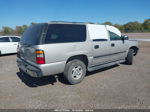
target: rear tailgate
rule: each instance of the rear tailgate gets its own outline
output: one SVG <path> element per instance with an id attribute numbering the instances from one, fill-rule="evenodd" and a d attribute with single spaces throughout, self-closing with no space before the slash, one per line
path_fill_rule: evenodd
<path id="1" fill-rule="evenodd" d="M 18 53 L 20 58 L 24 60 L 29 61 L 36 63 L 36 59 L 35 48 L 33 46 L 21 45 L 19 49 L 19 52 Z"/>
<path id="2" fill-rule="evenodd" d="M 38 24 L 32 25 L 24 32 L 19 45 L 18 51 L 19 57 L 27 61 L 29 61 L 35 63 L 36 63 L 36 54 L 35 52 L 37 48 L 38 50 L 38 45 L 40 45 L 44 36 L 46 30 L 45 29 L 47 28 L 48 24 L 46 23 L 42 23 Z"/>

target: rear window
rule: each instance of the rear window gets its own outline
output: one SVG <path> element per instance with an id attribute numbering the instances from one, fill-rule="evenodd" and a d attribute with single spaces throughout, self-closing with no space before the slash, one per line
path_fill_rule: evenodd
<path id="1" fill-rule="evenodd" d="M 0 37 L 0 42 L 10 42 L 9 39 L 9 37 L 2 37 L 1 39 Z"/>
<path id="2" fill-rule="evenodd" d="M 20 40 L 20 38 L 15 37 L 11 37 L 12 41 L 15 42 L 19 42 Z"/>
<path id="3" fill-rule="evenodd" d="M 31 45 L 35 45 L 39 44 L 40 40 L 41 34 L 43 30 L 46 25 L 46 23 L 42 23 L 38 24 L 32 25 L 23 33 L 23 35 L 21 39 L 21 43 Z"/>
<path id="4" fill-rule="evenodd" d="M 82 42 L 86 40 L 86 29 L 85 25 L 79 25 L 63 24 L 53 24 L 49 25 L 45 41 L 45 43 L 57 43 L 72 42 Z"/>

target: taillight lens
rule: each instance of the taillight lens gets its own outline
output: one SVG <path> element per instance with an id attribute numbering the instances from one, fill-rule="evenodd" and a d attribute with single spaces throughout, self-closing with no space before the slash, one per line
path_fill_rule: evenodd
<path id="1" fill-rule="evenodd" d="M 36 60 L 37 64 L 45 64 L 45 60 L 44 51 L 42 50 L 36 50 Z"/>

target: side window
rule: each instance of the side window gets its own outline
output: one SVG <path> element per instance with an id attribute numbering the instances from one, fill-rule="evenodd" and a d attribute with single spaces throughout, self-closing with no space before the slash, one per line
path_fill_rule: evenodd
<path id="1" fill-rule="evenodd" d="M 118 35 L 110 31 L 109 30 L 110 40 L 121 40 L 121 37 Z"/>
<path id="2" fill-rule="evenodd" d="M 0 42 L 10 42 L 9 37 L 2 37 L 1 39 L 0 37 Z"/>
<path id="3" fill-rule="evenodd" d="M 107 41 L 109 37 L 108 38 L 108 33 L 104 25 L 96 25 L 90 24 L 88 25 L 88 29 L 89 35 L 91 40 L 96 41 Z"/>
<path id="4" fill-rule="evenodd" d="M 12 41 L 15 42 L 19 42 L 20 40 L 20 38 L 15 37 L 11 37 Z"/>
<path id="5" fill-rule="evenodd" d="M 53 25 L 49 25 L 49 26 L 46 37 L 45 42 L 46 43 L 57 43 L 72 42 L 82 42 L 86 40 L 86 29 L 85 25 L 79 25 L 63 24 L 51 24 Z"/>

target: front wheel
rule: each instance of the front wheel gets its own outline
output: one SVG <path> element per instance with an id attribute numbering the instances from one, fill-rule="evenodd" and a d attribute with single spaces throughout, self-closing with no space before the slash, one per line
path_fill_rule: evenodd
<path id="1" fill-rule="evenodd" d="M 126 64 L 131 65 L 133 64 L 133 60 L 134 50 L 133 49 L 129 49 L 129 50 L 126 60 Z"/>
<path id="2" fill-rule="evenodd" d="M 64 75 L 68 82 L 73 85 L 79 83 L 84 79 L 86 72 L 86 67 L 84 63 L 80 60 L 76 59 L 69 61 L 66 65 L 64 72 Z"/>

